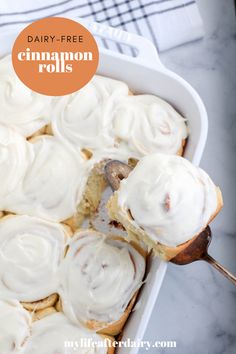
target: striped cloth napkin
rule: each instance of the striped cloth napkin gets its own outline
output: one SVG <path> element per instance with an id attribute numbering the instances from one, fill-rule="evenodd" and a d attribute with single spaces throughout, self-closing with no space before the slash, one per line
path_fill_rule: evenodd
<path id="1" fill-rule="evenodd" d="M 12 28 L 17 27 L 45 17 L 58 16 L 66 16 L 86 18 L 90 20 L 103 23 L 115 27 L 119 27 L 124 30 L 132 32 L 150 39 L 155 44 L 159 51 L 163 51 L 182 44 L 202 38 L 204 33 L 202 20 L 195 0 L 158 0 L 154 1 L 148 0 L 68 0 L 61 1 L 55 0 L 0 0 L 0 32 L 7 31 Z M 108 48 L 110 44 L 104 39 L 101 44 Z M 121 46 L 117 46 L 118 51 L 124 51 Z"/>

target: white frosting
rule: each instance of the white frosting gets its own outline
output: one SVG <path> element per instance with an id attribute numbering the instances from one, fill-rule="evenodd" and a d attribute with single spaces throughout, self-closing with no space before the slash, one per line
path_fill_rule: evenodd
<path id="1" fill-rule="evenodd" d="M 8 210 L 20 214 L 26 214 L 54 221 L 62 221 L 72 216 L 76 212 L 76 208 L 83 194 L 91 166 L 89 162 L 88 164 L 79 153 L 76 153 L 65 144 L 63 144 L 54 137 L 48 136 L 35 138 L 35 142 L 32 145 L 34 156 L 32 162 L 28 164 L 27 172 L 24 177 L 22 183 L 16 191 Z"/>
<path id="2" fill-rule="evenodd" d="M 141 159 L 136 167 L 130 174 L 127 179 L 122 180 L 118 194 L 118 202 L 121 213 L 126 214 L 129 209 L 134 220 L 134 225 L 143 229 L 151 239 L 162 244 L 174 247 L 187 241 L 200 232 L 208 223 L 212 215 L 216 212 L 217 206 L 217 200 L 216 187 L 208 175 L 201 169 L 195 166 L 185 159 L 174 155 L 154 154 L 145 157 Z"/>
<path id="3" fill-rule="evenodd" d="M 16 75 L 11 62 L 11 56 L 8 56 L 0 60 L 0 104 L 1 108 L 0 113 L 0 123 L 3 123 L 10 127 L 14 127 L 20 133 L 24 136 L 29 136 L 31 135 L 49 122 L 49 109 L 52 98 L 48 96 L 38 94 L 25 86 Z"/>
<path id="4" fill-rule="evenodd" d="M 1 184 L 0 193 L 0 210 L 4 210 L 11 201 L 14 196 L 15 191 L 23 179 L 27 169 L 28 163 L 32 160 L 33 156 L 33 152 L 30 145 L 26 142 L 24 138 L 12 130 L 0 124 L 0 186 Z"/>
<path id="5" fill-rule="evenodd" d="M 100 76 L 96 76 L 84 88 L 73 94 L 59 99 L 53 106 L 51 115 L 53 118 L 52 123 L 53 133 L 57 136 L 71 143 L 74 147 L 82 149 L 85 148 L 92 150 L 96 159 L 109 157 L 112 158 L 116 157 L 125 160 L 130 157 L 140 158 L 145 155 L 155 152 L 162 152 L 171 154 L 175 154 L 181 149 L 183 140 L 187 138 L 187 128 L 185 123 L 185 119 L 172 108 L 168 103 L 157 97 L 152 95 L 128 95 L 128 89 L 127 85 L 119 81 Z"/>
<path id="6" fill-rule="evenodd" d="M 106 354 L 108 348 L 102 347 L 104 339 L 95 333 L 87 330 L 87 329 L 73 325 L 62 313 L 57 313 L 46 317 L 32 324 L 32 336 L 27 344 L 26 350 L 23 352 L 26 354 L 70 354 L 74 353 L 81 354 Z M 66 343 L 72 344 L 73 346 L 66 345 Z"/>
<path id="7" fill-rule="evenodd" d="M 96 75 L 87 85 L 77 92 L 67 96 L 61 97 L 52 108 L 52 126 L 54 135 L 64 139 L 70 142 L 77 148 L 97 149 L 99 150 L 114 146 L 114 137 L 112 133 L 112 119 L 117 101 L 122 97 L 128 95 L 128 86 L 122 82 L 108 78 Z"/>
<path id="8" fill-rule="evenodd" d="M 0 293 L 10 297 L 15 298 L 21 301 L 36 301 L 46 297 L 57 291 L 59 282 L 59 269 L 61 261 L 65 253 L 65 245 L 67 241 L 67 233 L 62 225 L 49 222 L 29 216 L 7 216 L 0 220 Z"/>
<path id="9" fill-rule="evenodd" d="M 135 293 L 141 286 L 145 268 L 145 260 L 129 243 L 107 238 L 103 235 L 92 230 L 78 232 L 73 238 L 68 251 L 63 263 L 62 288 L 59 292 L 62 299 L 64 312 L 73 320 L 85 324 L 90 320 L 94 320 L 99 322 L 112 323 L 119 319 L 124 312 L 129 302 Z"/>
<path id="10" fill-rule="evenodd" d="M 71 144 L 77 149 L 88 149 L 92 151 L 98 160 L 104 158 L 120 158 L 125 161 L 130 157 L 138 158 L 151 153 L 159 152 L 175 154 L 180 150 L 183 141 L 188 136 L 185 121 L 168 103 L 153 95 L 129 95 L 129 89 L 127 85 L 120 81 L 97 75 L 82 89 L 70 95 L 54 98 L 38 94 L 27 88 L 17 77 L 11 63 L 11 57 L 9 56 L 0 61 L 0 72 L 1 76 L 0 89 L 0 99 L 1 105 L 0 122 L 16 128 L 23 136 L 29 136 L 47 123 L 52 119 L 52 129 L 54 135 Z"/>
<path id="11" fill-rule="evenodd" d="M 15 300 L 0 300 L 0 354 L 13 354 L 22 353 L 22 351 L 25 347 L 27 341 L 30 335 L 30 331 L 31 319 L 29 313 Z"/>
<path id="12" fill-rule="evenodd" d="M 153 95 L 136 95 L 123 98 L 116 107 L 113 124 L 114 134 L 120 141 L 118 151 L 118 156 L 121 151 L 125 151 L 129 158 L 130 157 L 140 158 L 148 154 L 159 152 L 171 154 L 177 154 L 182 146 L 182 141 L 187 138 L 187 127 L 182 116 L 175 111 L 173 107 L 163 100 Z"/>

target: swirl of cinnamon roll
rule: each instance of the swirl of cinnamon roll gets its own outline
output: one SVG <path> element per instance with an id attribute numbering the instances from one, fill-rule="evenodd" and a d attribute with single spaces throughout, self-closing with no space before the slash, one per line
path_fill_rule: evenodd
<path id="1" fill-rule="evenodd" d="M 132 96 L 127 96 L 118 102 L 114 115 L 113 124 L 114 134 L 119 141 L 118 148 L 118 153 L 122 152 L 126 153 L 129 157 L 133 157 L 138 159 L 148 154 L 159 152 L 171 154 L 182 154 L 184 142 L 187 137 L 187 127 L 185 123 L 185 119 L 179 114 L 175 110 L 173 107 L 163 100 L 153 95 L 136 95 Z"/>
<path id="2" fill-rule="evenodd" d="M 12 204 L 14 201 L 14 194 L 16 189 L 21 183 L 23 179 L 27 169 L 28 165 L 32 160 L 33 152 L 30 145 L 23 137 L 18 134 L 13 130 L 8 128 L 0 123 L 0 186 L 1 184 L 0 193 L 0 210 L 4 210 L 7 209 L 8 204 Z"/>
<path id="3" fill-rule="evenodd" d="M 52 108 L 52 129 L 55 136 L 62 138 L 74 145 L 77 148 L 96 149 L 103 150 L 104 148 L 114 146 L 114 137 L 112 133 L 112 118 L 116 103 L 120 98 L 128 95 L 128 87 L 125 83 L 105 77 L 95 75 L 91 81 L 83 88 L 74 94 L 62 97 L 55 104 Z"/>
<path id="4" fill-rule="evenodd" d="M 107 328 L 121 319 L 125 312 L 128 305 L 142 284 L 145 268 L 145 259 L 132 245 L 120 239 L 110 238 L 93 230 L 87 230 L 76 233 L 69 246 L 69 249 L 63 262 L 62 283 L 60 293 L 64 312 L 73 321 L 82 323 L 89 328 L 98 329 L 102 329 Z M 119 333 L 120 329 L 111 330 L 103 331 L 103 333 L 110 334 L 114 334 Z"/>
<path id="5" fill-rule="evenodd" d="M 66 144 L 62 144 L 57 138 L 50 136 L 41 136 L 34 139 L 32 144 L 33 154 L 32 162 L 28 165 L 26 174 L 23 179 L 22 184 L 16 191 L 14 200 L 9 211 L 19 214 L 26 214 L 57 222 L 66 220 L 72 216 L 76 212 L 76 208 L 83 194 L 91 166 L 86 162 L 82 156 L 71 149 Z"/>
<path id="6" fill-rule="evenodd" d="M 40 354 L 44 353 L 51 354 L 64 354 L 68 353 L 87 354 L 104 354 L 108 353 L 108 349 L 105 347 L 99 346 L 99 342 L 103 342 L 103 338 L 97 334 L 84 328 L 76 326 L 67 319 L 66 316 L 61 313 L 56 313 L 42 319 L 39 321 L 33 323 L 32 328 L 32 335 L 26 346 L 24 353 L 27 354 Z M 69 346 L 69 342 L 73 344 L 73 347 Z M 66 345 L 68 342 L 68 348 Z"/>
<path id="7" fill-rule="evenodd" d="M 13 68 L 10 55 L 0 60 L 0 75 L 1 79 L 0 84 L 0 99 L 1 105 L 0 122 L 16 129 L 22 136 L 30 136 L 44 126 L 49 122 L 49 109 L 52 98 L 48 96 L 42 95 L 31 90 L 22 83 L 17 76 Z"/>
<path id="8" fill-rule="evenodd" d="M 18 301 L 14 300 L 4 300 L 0 299 L 0 353 L 5 354 L 22 353 L 22 351 L 25 347 L 30 334 L 31 318 L 28 312 L 22 307 Z"/>
<path id="9" fill-rule="evenodd" d="M 65 254 L 65 248 L 69 233 L 68 228 L 63 225 L 50 222 L 28 216 L 16 216 L 11 215 L 3 217 L 0 221 L 0 293 L 8 297 L 14 298 L 20 301 L 28 301 L 28 302 L 40 300 L 48 296 L 57 291 L 59 282 L 59 268 L 62 260 Z"/>
<path id="10" fill-rule="evenodd" d="M 175 247 L 191 239 L 203 230 L 222 206 L 221 194 L 206 172 L 195 166 L 187 160 L 179 156 L 174 155 L 154 154 L 142 158 L 127 179 L 122 180 L 119 189 L 111 199 L 112 206 L 110 205 L 118 219 L 129 220 L 129 223 L 142 233 L 145 232 L 148 237 L 157 244 L 158 242 L 171 247 Z M 115 211 L 113 201 L 116 200 L 117 203 Z"/>

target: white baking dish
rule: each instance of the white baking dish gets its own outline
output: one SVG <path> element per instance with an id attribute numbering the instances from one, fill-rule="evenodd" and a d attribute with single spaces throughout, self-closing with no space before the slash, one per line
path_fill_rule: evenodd
<path id="1" fill-rule="evenodd" d="M 96 35 L 113 41 L 131 46 L 136 49 L 137 53 L 136 57 L 127 56 L 107 49 L 100 48 L 100 57 L 98 73 L 113 78 L 125 81 L 134 93 L 148 93 L 158 95 L 172 104 L 181 114 L 187 118 L 190 134 L 185 152 L 185 157 L 197 165 L 199 164 L 206 141 L 208 125 L 206 110 L 200 98 L 196 92 L 189 84 L 176 74 L 166 69 L 161 63 L 156 50 L 152 43 L 142 37 L 135 35 L 97 23 L 88 23 L 84 20 L 80 20 L 88 29 Z M 148 278 L 141 292 L 139 303 L 136 309 L 130 317 L 128 322 L 125 327 L 123 335 L 123 340 L 129 338 L 132 340 L 142 340 L 146 328 L 161 286 L 167 267 L 166 263 L 156 258 L 150 260 L 148 267 Z M 0 33 L 0 58 L 10 52 L 14 40 L 22 27 L 17 27 L 16 29 L 5 33 Z M 127 353 L 134 354 L 138 352 L 138 348 L 122 348 L 117 350 L 118 354 L 123 354 Z"/>

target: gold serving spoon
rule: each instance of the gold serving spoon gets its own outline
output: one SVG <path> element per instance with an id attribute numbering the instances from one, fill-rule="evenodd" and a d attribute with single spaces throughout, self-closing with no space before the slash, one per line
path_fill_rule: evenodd
<path id="1" fill-rule="evenodd" d="M 209 226 L 207 226 L 204 231 L 203 231 L 191 242 L 189 246 L 179 253 L 173 258 L 169 261 L 178 265 L 184 265 L 192 263 L 192 262 L 202 260 L 207 262 L 210 264 L 228 279 L 236 286 L 236 277 L 224 267 L 208 254 L 208 248 L 210 244 L 212 237 L 211 230 Z M 132 169 L 129 165 L 116 160 L 110 160 L 105 166 L 105 175 L 107 180 L 109 184 L 113 190 L 118 190 L 122 179 L 127 178 Z"/>

